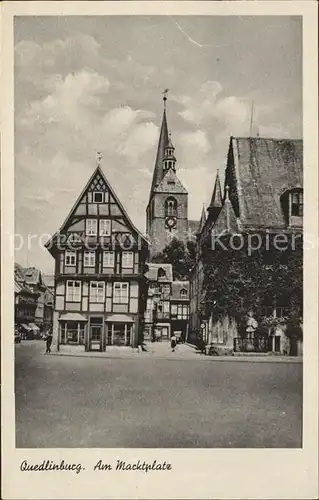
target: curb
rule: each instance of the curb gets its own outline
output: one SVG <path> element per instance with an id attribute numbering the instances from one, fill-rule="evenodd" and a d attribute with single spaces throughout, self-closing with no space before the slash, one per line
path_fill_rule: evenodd
<path id="1" fill-rule="evenodd" d="M 101 359 L 106 359 L 110 360 L 114 359 L 119 360 L 124 360 L 144 357 L 144 359 L 153 359 L 172 361 L 198 361 L 198 360 L 206 362 L 232 362 L 273 363 L 283 363 L 302 364 L 303 362 L 302 358 L 281 358 L 278 356 L 271 357 L 271 356 L 260 357 L 232 356 L 207 356 L 203 355 L 198 358 L 180 357 L 176 356 L 168 357 L 148 355 L 144 355 L 140 353 L 136 353 L 136 357 L 131 355 L 126 356 L 106 355 L 100 356 L 94 355 L 65 353 L 57 352 L 55 353 L 45 354 L 48 356 L 57 356 L 78 358 Z"/>

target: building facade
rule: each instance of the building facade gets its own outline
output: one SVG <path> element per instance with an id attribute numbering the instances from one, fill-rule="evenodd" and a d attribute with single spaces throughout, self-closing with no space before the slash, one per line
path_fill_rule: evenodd
<path id="1" fill-rule="evenodd" d="M 15 263 L 14 286 L 15 312 L 15 327 L 21 334 L 23 339 L 34 338 L 35 333 L 32 327 L 35 320 L 35 314 L 37 307 L 38 294 L 29 287 L 25 282 L 23 268 Z"/>
<path id="2" fill-rule="evenodd" d="M 219 299 L 218 290 L 216 290 L 215 301 L 206 302 L 204 281 L 205 277 L 204 254 L 207 250 L 207 243 L 223 235 L 241 235 L 246 237 L 253 234 L 263 237 L 282 235 L 299 237 L 303 231 L 303 140 L 288 140 L 256 138 L 241 138 L 231 137 L 227 157 L 224 188 L 222 192 L 218 173 L 215 183 L 207 217 L 198 234 L 197 261 L 190 275 L 191 300 L 190 305 L 190 327 L 192 339 L 202 334 L 207 341 L 232 346 L 239 335 L 238 326 L 232 317 L 214 318 L 214 308 Z M 283 325 L 288 313 L 289 291 L 273 290 L 273 294 L 267 294 L 249 314 L 276 320 L 273 324 Z M 284 328 L 274 327 L 275 335 L 284 337 Z M 278 340 L 276 350 L 282 352 L 284 341 Z M 211 249 L 209 254 L 212 264 L 214 261 L 214 250 L 210 242 Z M 298 312 L 302 316 L 302 298 Z M 285 272 L 289 262 L 280 268 Z M 269 261 L 261 264 L 266 269 Z M 274 344 L 268 348 L 275 348 Z"/>
<path id="3" fill-rule="evenodd" d="M 147 294 L 145 271 L 145 263 L 148 253 L 148 243 L 144 236 L 136 229 L 98 164 L 94 172 L 59 231 L 45 245 L 55 260 L 55 300 L 53 318 L 53 342 L 59 349 L 66 345 L 81 346 L 86 350 L 106 350 L 109 345 L 136 346 L 142 331 Z"/>
<path id="4" fill-rule="evenodd" d="M 147 307 L 145 313 L 144 336 L 144 340 L 151 341 L 168 341 L 174 333 L 182 342 L 186 340 L 188 330 L 189 312 L 189 281 L 174 281 L 172 265 L 165 263 L 148 263 L 148 271 L 146 275 L 148 280 L 148 292 Z"/>
<path id="5" fill-rule="evenodd" d="M 32 338 L 39 337 L 52 326 L 53 295 L 52 291 L 49 291 L 42 279 L 42 275 L 40 270 L 34 267 L 30 267 L 24 268 L 18 264 L 15 264 L 15 286 L 21 288 L 20 293 L 16 294 L 16 318 L 21 327 L 25 332 L 24 337 Z M 25 313 L 23 321 L 20 320 L 23 315 L 25 310 Z"/>

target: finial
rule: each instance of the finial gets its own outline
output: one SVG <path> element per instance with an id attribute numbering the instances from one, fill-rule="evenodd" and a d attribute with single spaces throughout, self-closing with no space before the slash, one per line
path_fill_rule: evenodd
<path id="1" fill-rule="evenodd" d="M 101 152 L 97 152 L 96 157 L 96 162 L 97 166 L 100 166 L 102 157 L 102 153 Z"/>
<path id="2" fill-rule="evenodd" d="M 164 105 L 164 108 L 166 108 L 167 95 L 170 89 L 166 88 L 168 89 L 166 89 L 162 92 Z"/>

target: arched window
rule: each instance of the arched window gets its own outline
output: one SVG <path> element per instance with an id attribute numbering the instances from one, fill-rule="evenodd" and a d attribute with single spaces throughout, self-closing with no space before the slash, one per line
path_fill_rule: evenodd
<path id="1" fill-rule="evenodd" d="M 170 197 L 166 199 L 165 204 L 165 216 L 176 216 L 177 214 L 177 202 L 175 198 L 171 197 Z"/>
<path id="2" fill-rule="evenodd" d="M 186 297 L 188 294 L 187 290 L 186 288 L 182 288 L 180 292 L 180 296 L 182 297 Z"/>

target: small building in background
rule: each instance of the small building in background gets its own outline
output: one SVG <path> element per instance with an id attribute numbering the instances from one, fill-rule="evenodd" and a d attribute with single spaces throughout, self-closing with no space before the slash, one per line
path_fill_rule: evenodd
<path id="1" fill-rule="evenodd" d="M 189 281 L 174 281 L 172 265 L 167 263 L 148 263 L 148 270 L 146 274 L 148 281 L 148 293 L 147 306 L 145 314 L 144 329 L 144 340 L 149 341 L 168 341 L 174 333 L 179 338 L 184 341 L 186 338 L 189 315 Z"/>
<path id="2" fill-rule="evenodd" d="M 35 314 L 37 307 L 38 293 L 30 288 L 25 282 L 24 273 L 24 269 L 19 264 L 15 264 L 14 277 L 14 290 L 15 312 L 15 329 L 19 331 L 23 339 L 34 338 L 36 334 L 33 327 L 35 319 Z"/>

